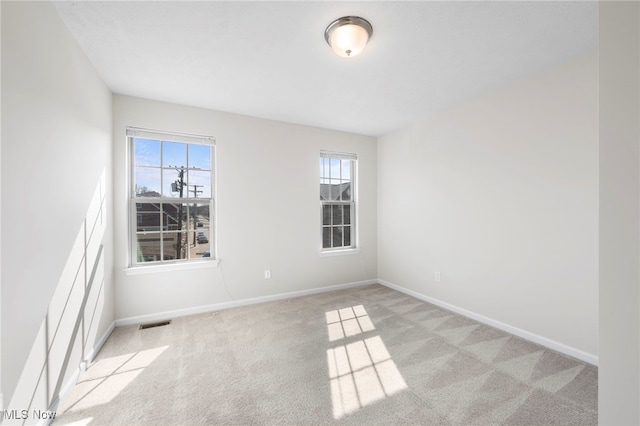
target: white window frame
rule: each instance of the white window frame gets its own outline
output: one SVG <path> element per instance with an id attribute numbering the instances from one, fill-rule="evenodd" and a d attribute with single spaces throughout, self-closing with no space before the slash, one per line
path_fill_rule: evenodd
<path id="1" fill-rule="evenodd" d="M 127 127 L 126 131 L 128 155 L 129 159 L 128 169 L 129 230 L 128 234 L 129 244 L 129 267 L 131 271 L 139 268 L 154 269 L 201 264 L 217 265 L 217 216 L 215 212 L 216 186 L 216 146 L 214 137 L 152 130 L 131 127 Z M 142 138 L 156 140 L 163 142 L 172 142 L 183 143 L 187 145 L 206 145 L 210 147 L 211 181 L 211 198 L 205 197 L 190 196 L 189 187 L 185 187 L 187 195 L 181 198 L 161 196 L 157 197 L 137 197 L 135 190 L 135 159 L 134 138 Z M 137 203 L 152 203 L 185 204 L 189 209 L 192 204 L 209 204 L 209 257 L 189 258 L 190 254 L 184 259 L 162 260 L 164 255 L 160 255 L 160 260 L 148 261 L 138 261 L 138 255 L 137 238 L 139 234 L 137 228 Z M 189 159 L 187 154 L 187 164 L 184 168 L 186 176 L 190 170 L 196 171 L 201 169 L 190 168 L 188 163 Z M 164 173 L 160 172 L 161 178 L 160 187 L 163 188 Z M 194 227 L 193 233 L 200 232 L 199 227 Z M 160 245 L 161 254 L 164 249 L 164 243 Z M 166 233 L 166 231 L 160 230 L 159 235 Z M 160 170 L 166 170 L 160 165 Z M 188 234 L 192 231 L 184 231 Z M 155 235 L 155 231 L 149 233 Z"/>
<path id="2" fill-rule="evenodd" d="M 358 160 L 356 154 L 325 151 L 320 151 L 320 158 L 319 189 L 320 195 L 320 252 L 325 255 L 356 252 L 359 251 L 358 246 L 358 223 L 357 218 L 358 196 L 357 182 L 358 166 Z M 344 180 L 341 175 L 336 177 L 324 175 L 322 161 L 324 159 L 330 159 L 346 160 L 350 161 L 350 173 L 351 195 L 350 200 L 322 200 L 322 189 L 323 179 L 335 178 Z M 350 230 L 350 245 L 346 246 L 324 247 L 324 236 L 325 228 L 329 228 L 334 227 L 333 223 L 328 225 L 324 223 L 324 207 L 331 205 L 348 205 L 350 208 L 350 222 L 348 226 Z M 340 225 L 343 229 L 343 239 L 344 237 L 344 229 L 346 225 L 343 220 L 342 224 Z M 330 238 L 333 243 L 333 236 Z"/>

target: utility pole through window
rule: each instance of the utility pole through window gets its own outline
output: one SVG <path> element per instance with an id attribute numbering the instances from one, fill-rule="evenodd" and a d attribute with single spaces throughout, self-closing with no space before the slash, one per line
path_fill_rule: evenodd
<path id="1" fill-rule="evenodd" d="M 182 243 L 182 234 L 180 231 L 182 230 L 183 212 L 183 205 L 180 201 L 178 211 L 178 231 L 176 249 L 176 259 L 181 259 Z M 178 167 L 174 168 L 178 171 L 178 179 L 174 182 L 179 192 L 179 196 L 182 200 L 183 196 L 183 188 L 187 185 L 184 181 L 185 168 L 182 165 L 179 169 Z"/>
<path id="2" fill-rule="evenodd" d="M 197 225 L 198 218 L 197 215 L 197 202 L 194 202 L 192 212 L 193 230 L 194 228 L 193 235 L 193 245 L 195 246 L 198 242 L 196 237 Z M 197 198 L 199 193 L 201 193 L 204 191 L 197 189 L 203 187 L 203 185 L 198 185 L 194 184 L 189 186 L 194 188 L 187 191 L 194 193 L 192 197 Z"/>

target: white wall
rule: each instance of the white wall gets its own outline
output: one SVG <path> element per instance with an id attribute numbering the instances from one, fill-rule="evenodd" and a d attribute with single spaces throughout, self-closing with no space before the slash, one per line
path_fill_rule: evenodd
<path id="1" fill-rule="evenodd" d="M 421 120 L 408 127 L 379 138 L 378 153 L 378 276 L 383 280 L 583 352 L 595 358 L 598 352 L 598 128 L 597 57 L 593 54 L 575 60 L 451 109 L 435 117 Z M 441 272 L 442 282 L 434 282 L 435 271 Z"/>
<path id="2" fill-rule="evenodd" d="M 89 356 L 100 338 L 113 323 L 112 257 L 111 204 L 111 95 L 64 25 L 51 2 L 2 2 L 2 223 L 2 366 L 2 387 L 6 409 L 47 409 L 77 369 L 81 361 Z"/>
<path id="3" fill-rule="evenodd" d="M 121 319 L 173 311 L 183 311 L 214 304 L 373 279 L 376 274 L 376 146 L 374 138 L 129 97 L 116 95 L 114 99 L 114 142 L 115 236 L 116 318 Z M 127 243 L 126 126 L 213 136 L 217 139 L 217 203 L 218 249 L 221 262 L 218 268 L 174 271 L 131 276 L 123 273 L 128 264 Z M 320 257 L 319 154 L 321 150 L 357 153 L 359 162 L 359 206 L 358 219 L 361 253 L 353 255 Z M 263 279 L 265 269 L 272 269 L 272 280 Z"/>
<path id="4" fill-rule="evenodd" d="M 599 32 L 600 142 L 600 321 L 599 424 L 636 425 L 640 423 L 640 200 L 640 8 L 637 2 L 607 2 L 599 3 Z"/>

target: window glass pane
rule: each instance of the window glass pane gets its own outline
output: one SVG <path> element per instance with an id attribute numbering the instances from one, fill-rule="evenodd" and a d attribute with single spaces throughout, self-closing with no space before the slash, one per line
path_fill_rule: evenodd
<path id="1" fill-rule="evenodd" d="M 198 169 L 211 170 L 211 147 L 207 145 L 192 144 L 188 146 L 189 160 L 188 168 L 192 169 Z"/>
<path id="2" fill-rule="evenodd" d="M 196 232 L 196 236 L 195 245 L 201 246 L 206 246 L 207 249 L 209 246 L 209 239 L 208 230 L 197 230 Z"/>
<path id="3" fill-rule="evenodd" d="M 323 225 L 331 225 L 331 206 L 329 205 L 324 205 L 323 208 Z"/>
<path id="4" fill-rule="evenodd" d="M 211 171 L 199 171 L 189 170 L 188 175 L 188 195 L 186 190 L 183 191 L 183 197 L 207 198 L 211 197 Z"/>
<path id="5" fill-rule="evenodd" d="M 342 225 L 343 223 L 342 219 L 343 211 L 343 206 L 341 205 L 333 205 L 332 208 L 332 224 L 335 225 Z"/>
<path id="6" fill-rule="evenodd" d="M 335 247 L 341 247 L 343 246 L 342 239 L 342 227 L 332 227 L 332 246 Z"/>
<path id="7" fill-rule="evenodd" d="M 340 179 L 340 177 L 341 161 L 338 159 L 330 159 L 330 178 L 335 179 Z"/>
<path id="8" fill-rule="evenodd" d="M 352 164 L 351 160 L 341 160 L 341 179 L 346 180 L 350 180 L 351 178 L 351 164 Z"/>
<path id="9" fill-rule="evenodd" d="M 163 244 L 164 248 L 163 255 L 163 260 L 169 260 L 186 259 L 187 257 L 188 248 L 187 233 L 185 232 L 170 232 L 166 233 L 163 233 Z"/>
<path id="10" fill-rule="evenodd" d="M 341 188 L 340 181 L 338 180 L 331 179 L 329 185 L 330 185 L 330 189 L 329 200 L 335 201 L 340 200 L 340 192 Z"/>
<path id="11" fill-rule="evenodd" d="M 211 243 L 208 229 L 197 228 L 194 233 L 190 236 L 191 240 L 190 258 L 200 258 L 211 257 Z"/>
<path id="12" fill-rule="evenodd" d="M 330 227 L 327 227 L 323 228 L 323 243 L 322 247 L 325 248 L 331 248 L 331 229 Z"/>
<path id="13" fill-rule="evenodd" d="M 205 258 L 210 258 L 214 255 L 211 253 L 211 249 L 207 249 L 203 251 L 198 251 L 195 255 L 191 257 L 192 259 L 195 258 L 200 258 L 207 259 Z"/>
<path id="14" fill-rule="evenodd" d="M 329 170 L 330 164 L 330 160 L 327 158 L 321 158 L 321 177 L 325 178 L 329 178 L 330 173 Z"/>
<path id="15" fill-rule="evenodd" d="M 183 169 L 162 169 L 163 183 L 163 197 L 171 197 L 182 198 L 187 197 L 187 187 L 186 189 L 187 177 L 185 172 L 181 180 L 180 176 L 182 172 L 183 174 Z M 180 195 L 182 190 L 182 196 Z"/>
<path id="16" fill-rule="evenodd" d="M 137 232 L 158 232 L 161 228 L 160 203 L 136 203 L 136 228 Z"/>
<path id="17" fill-rule="evenodd" d="M 189 237 L 190 253 L 190 258 L 196 258 L 211 257 L 210 249 L 211 233 L 209 210 L 209 204 L 195 204 L 190 206 L 190 217 L 189 221 L 194 224 L 194 228 L 190 227 Z"/>
<path id="18" fill-rule="evenodd" d="M 137 258 L 137 262 L 152 262 L 161 260 L 161 233 L 147 233 L 145 234 L 136 234 Z"/>
<path id="19" fill-rule="evenodd" d="M 343 228 L 344 242 L 344 246 L 347 247 L 351 246 L 351 228 L 350 226 L 346 226 Z"/>
<path id="20" fill-rule="evenodd" d="M 187 211 L 186 205 L 179 203 L 175 204 L 171 204 L 167 203 L 162 205 L 162 222 L 163 230 L 168 231 L 176 231 L 184 229 L 187 227 L 185 222 Z"/>
<path id="21" fill-rule="evenodd" d="M 179 232 L 180 255 L 179 259 L 188 259 L 189 250 L 188 233 L 186 232 L 181 232 L 180 234 Z"/>
<path id="22" fill-rule="evenodd" d="M 344 182 L 340 184 L 340 199 L 344 201 L 350 201 L 351 199 L 351 182 Z"/>
<path id="23" fill-rule="evenodd" d="M 142 165 L 159 167 L 161 163 L 160 148 L 160 141 L 138 138 L 134 138 L 134 165 L 137 166 L 143 166 Z"/>
<path id="24" fill-rule="evenodd" d="M 320 188 L 320 199 L 323 200 L 329 200 L 330 198 L 331 190 L 331 186 L 328 179 L 321 179 Z"/>
<path id="25" fill-rule="evenodd" d="M 160 197 L 160 186 L 161 178 L 160 169 L 156 168 L 136 167 L 134 174 L 134 188 L 135 196 L 142 197 Z"/>
<path id="26" fill-rule="evenodd" d="M 209 204 L 195 204 L 195 211 L 192 211 L 192 213 L 195 217 L 196 221 L 196 228 L 203 230 L 207 230 L 211 228 L 210 223 L 210 208 Z"/>
<path id="27" fill-rule="evenodd" d="M 171 142 L 164 141 L 162 144 L 162 166 L 168 168 L 183 167 L 187 167 L 187 144 L 175 142 Z"/>
<path id="28" fill-rule="evenodd" d="M 183 229 L 189 230 L 191 231 L 195 229 L 196 225 L 195 211 L 196 209 L 194 204 L 188 203 L 190 204 L 184 204 L 183 209 Z"/>
<path id="29" fill-rule="evenodd" d="M 349 205 L 345 205 L 344 207 L 343 214 L 344 224 L 351 224 L 351 206 Z"/>

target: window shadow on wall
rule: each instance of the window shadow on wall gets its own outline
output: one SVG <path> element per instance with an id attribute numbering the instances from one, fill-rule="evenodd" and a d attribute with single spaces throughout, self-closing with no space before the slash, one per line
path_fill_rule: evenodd
<path id="1" fill-rule="evenodd" d="M 45 316 L 42 320 L 40 328 L 11 399 L 8 410 L 42 410 L 55 409 L 61 396 L 68 391 L 64 386 L 73 384 L 72 380 L 95 356 L 94 349 L 97 345 L 99 328 L 104 311 L 104 303 L 105 265 L 103 241 L 106 227 L 106 187 L 105 170 L 102 174 L 97 184 L 84 219 L 81 224 Z"/>

